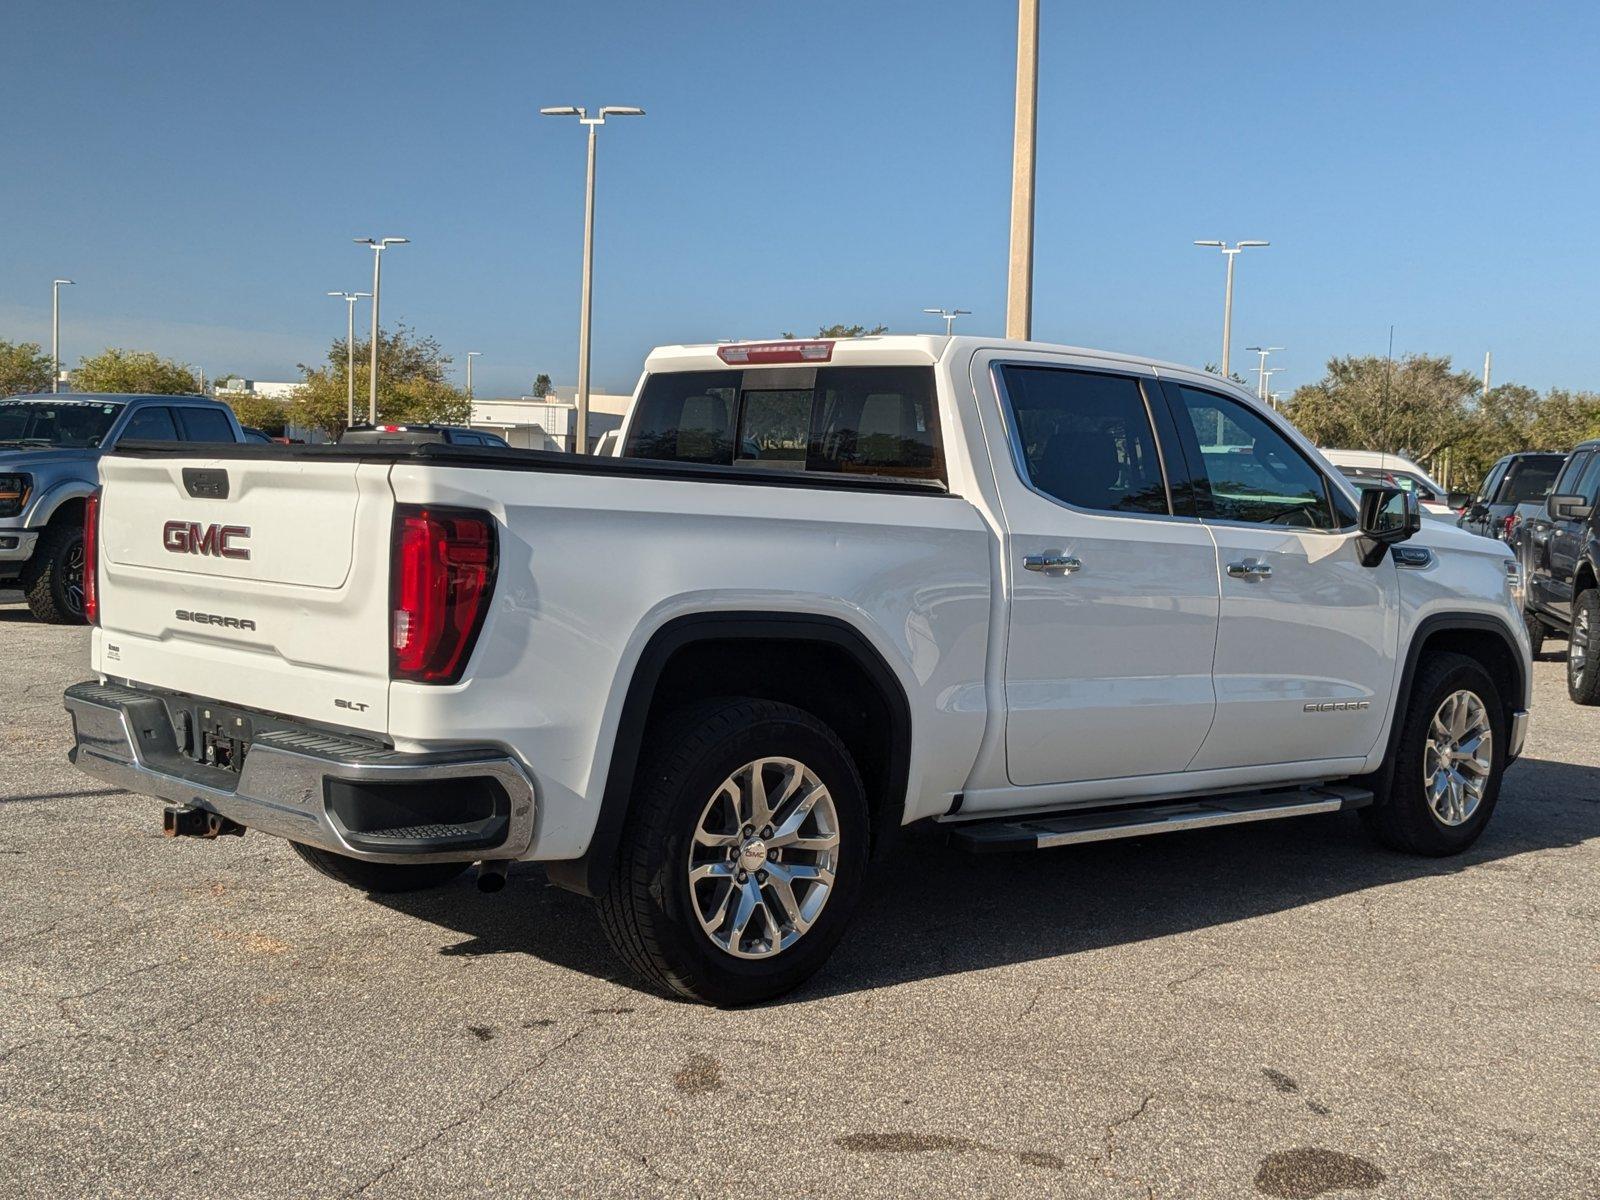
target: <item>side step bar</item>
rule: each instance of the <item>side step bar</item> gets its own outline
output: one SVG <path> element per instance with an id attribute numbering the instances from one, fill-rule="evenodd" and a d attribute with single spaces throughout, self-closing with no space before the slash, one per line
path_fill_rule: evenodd
<path id="1" fill-rule="evenodd" d="M 1134 837 L 1353 809 L 1370 805 L 1375 797 L 1370 790 L 1344 784 L 1329 784 L 1108 809 L 1104 808 L 950 824 L 948 830 L 955 845 L 979 853 L 1034 849 Z"/>

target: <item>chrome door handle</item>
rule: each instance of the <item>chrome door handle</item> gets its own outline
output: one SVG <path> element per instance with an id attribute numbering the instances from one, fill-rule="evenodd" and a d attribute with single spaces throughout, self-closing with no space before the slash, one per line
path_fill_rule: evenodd
<path id="1" fill-rule="evenodd" d="M 1258 559 L 1251 558 L 1240 562 L 1228 563 L 1227 570 L 1229 576 L 1237 578 L 1254 579 L 1262 579 L 1269 578 L 1272 574 L 1272 569 L 1269 564 Z"/>
<path id="2" fill-rule="evenodd" d="M 1082 566 L 1081 560 L 1074 556 L 1061 554 L 1034 554 L 1025 556 L 1023 563 L 1026 570 L 1037 572 L 1056 572 L 1068 574 L 1078 571 Z"/>

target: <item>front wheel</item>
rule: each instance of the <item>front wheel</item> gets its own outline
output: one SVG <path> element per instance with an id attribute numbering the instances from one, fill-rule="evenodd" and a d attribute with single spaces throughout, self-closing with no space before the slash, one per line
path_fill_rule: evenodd
<path id="1" fill-rule="evenodd" d="M 1532 658 L 1537 660 L 1542 653 L 1545 641 L 1549 633 L 1549 629 L 1542 619 L 1530 612 L 1524 610 L 1523 616 L 1526 629 L 1529 638 Z"/>
<path id="2" fill-rule="evenodd" d="M 1389 796 L 1380 804 L 1361 810 L 1362 818 L 1379 841 L 1393 849 L 1432 857 L 1462 853 L 1478 839 L 1494 810 L 1504 766 L 1508 732 L 1502 703 L 1492 677 L 1477 660 L 1453 653 L 1438 653 L 1428 658 L 1420 667 L 1403 722 Z"/>
<path id="3" fill-rule="evenodd" d="M 84 534 L 81 522 L 58 518 L 40 535 L 33 555 L 23 568 L 21 582 L 30 611 L 40 621 L 55 624 L 83 624 L 85 620 L 84 607 L 84 579 L 85 557 Z"/>
<path id="4" fill-rule="evenodd" d="M 604 930 L 619 955 L 641 977 L 661 988 L 704 1003 L 732 1007 L 766 1000 L 792 989 L 821 967 L 842 935 L 858 900 L 866 866 L 869 822 L 863 786 L 852 757 L 834 732 L 810 713 L 778 702 L 736 698 L 698 704 L 672 718 L 651 738 L 612 877 L 598 902 Z"/>
<path id="5" fill-rule="evenodd" d="M 1581 705 L 1592 706 L 1600 703 L 1600 660 L 1596 654 L 1595 637 L 1600 628 L 1600 590 L 1590 588 L 1578 594 L 1573 603 L 1573 617 L 1569 640 L 1567 678 L 1570 699 Z"/>

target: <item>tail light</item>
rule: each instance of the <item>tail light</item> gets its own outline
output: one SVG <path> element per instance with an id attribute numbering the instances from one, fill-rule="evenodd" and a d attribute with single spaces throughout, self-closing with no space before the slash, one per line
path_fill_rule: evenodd
<path id="1" fill-rule="evenodd" d="M 1504 518 L 1502 534 L 1502 539 L 1509 542 L 1512 537 L 1514 527 L 1517 519 L 1514 513 Z"/>
<path id="2" fill-rule="evenodd" d="M 98 577 L 98 532 L 101 492 L 97 489 L 86 498 L 84 511 L 83 552 L 83 575 L 82 586 L 84 618 L 88 624 L 99 625 Z"/>
<path id="3" fill-rule="evenodd" d="M 454 683 L 461 677 L 484 620 L 493 588 L 497 564 L 495 522 L 486 512 L 402 504 L 395 511 L 391 563 L 392 637 L 391 678 L 427 683 Z"/>

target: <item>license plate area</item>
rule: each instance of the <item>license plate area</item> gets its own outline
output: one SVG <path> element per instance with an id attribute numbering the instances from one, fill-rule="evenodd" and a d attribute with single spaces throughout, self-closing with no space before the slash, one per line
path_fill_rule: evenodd
<path id="1" fill-rule="evenodd" d="M 196 764 L 239 774 L 254 739 L 254 725 L 252 715 L 244 711 L 207 703 L 199 703 L 177 709 L 172 714 L 177 752 Z"/>

